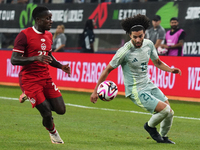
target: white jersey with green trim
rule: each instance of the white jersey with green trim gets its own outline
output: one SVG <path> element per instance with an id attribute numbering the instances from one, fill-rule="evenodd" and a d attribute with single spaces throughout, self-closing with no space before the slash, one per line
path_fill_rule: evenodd
<path id="1" fill-rule="evenodd" d="M 146 86 L 148 82 L 152 82 L 148 76 L 148 71 L 147 73 L 149 59 L 154 60 L 158 59 L 158 56 L 155 48 L 153 42 L 147 39 L 144 39 L 143 42 L 142 47 L 138 48 L 137 48 L 132 44 L 131 40 L 125 43 L 124 46 L 119 49 L 118 50 L 112 59 L 109 64 L 114 68 L 117 68 L 120 64 L 123 72 L 125 89 L 126 96 L 128 96 L 136 90 L 138 91 L 142 89 Z"/>

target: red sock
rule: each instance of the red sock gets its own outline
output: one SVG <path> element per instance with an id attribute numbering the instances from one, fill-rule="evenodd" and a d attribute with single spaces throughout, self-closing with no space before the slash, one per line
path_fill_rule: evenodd
<path id="1" fill-rule="evenodd" d="M 53 124 L 53 128 L 50 129 L 46 128 L 49 132 L 49 133 L 53 134 L 57 132 L 56 131 L 54 123 Z"/>

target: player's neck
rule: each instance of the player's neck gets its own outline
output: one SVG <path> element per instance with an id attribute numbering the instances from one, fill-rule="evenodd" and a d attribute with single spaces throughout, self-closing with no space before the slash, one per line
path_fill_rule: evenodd
<path id="1" fill-rule="evenodd" d="M 45 33 L 44 32 L 46 31 L 42 29 L 37 25 L 35 23 L 34 28 L 39 32 Z"/>

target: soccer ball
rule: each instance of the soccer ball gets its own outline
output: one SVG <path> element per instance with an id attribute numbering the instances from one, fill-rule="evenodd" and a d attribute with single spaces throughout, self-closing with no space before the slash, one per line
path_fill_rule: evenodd
<path id="1" fill-rule="evenodd" d="M 98 86 L 97 93 L 100 99 L 104 101 L 108 101 L 112 100 L 117 96 L 118 90 L 117 86 L 114 82 L 110 81 L 105 81 L 103 82 Z"/>
<path id="2" fill-rule="evenodd" d="M 158 49 L 158 54 L 163 55 L 167 53 L 168 51 L 168 50 L 164 48 L 158 47 L 157 51 Z"/>

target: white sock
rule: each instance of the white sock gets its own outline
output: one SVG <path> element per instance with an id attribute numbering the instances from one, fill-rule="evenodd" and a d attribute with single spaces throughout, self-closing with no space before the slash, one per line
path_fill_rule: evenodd
<path id="1" fill-rule="evenodd" d="M 152 115 L 152 116 L 148 122 L 148 124 L 150 127 L 154 127 L 160 123 L 163 119 L 167 117 L 170 112 L 170 107 L 168 104 L 163 110 L 157 113 Z"/>
<path id="2" fill-rule="evenodd" d="M 174 112 L 172 109 L 171 111 L 168 115 L 160 124 L 160 133 L 162 137 L 166 136 L 170 129 L 172 125 Z"/>

